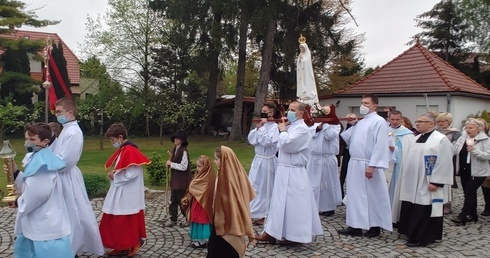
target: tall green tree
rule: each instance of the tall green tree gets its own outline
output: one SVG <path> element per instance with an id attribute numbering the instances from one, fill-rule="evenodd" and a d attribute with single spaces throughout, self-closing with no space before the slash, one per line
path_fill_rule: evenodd
<path id="1" fill-rule="evenodd" d="M 470 38 L 475 44 L 479 52 L 484 53 L 490 56 L 490 0 L 456 0 L 456 5 L 457 4 L 462 16 L 468 26 L 467 31 L 470 36 Z"/>
<path id="2" fill-rule="evenodd" d="M 468 51 L 468 48 L 464 45 L 468 42 L 469 35 L 467 31 L 468 27 L 464 22 L 455 4 L 452 0 L 442 0 L 433 7 L 432 9 L 417 16 L 416 20 L 417 26 L 421 28 L 423 31 L 415 35 L 414 38 L 419 38 L 420 42 L 431 50 L 436 52 L 447 62 L 453 65 L 458 63 L 465 58 Z"/>
<path id="3" fill-rule="evenodd" d="M 152 48 L 160 45 L 161 36 L 160 31 L 164 26 L 162 17 L 155 11 L 149 7 L 149 2 L 136 0 L 109 0 L 106 15 L 96 18 L 88 17 L 87 22 L 87 28 L 88 32 L 85 43 L 85 48 L 86 54 L 98 56 L 107 67 L 113 78 L 116 80 L 132 94 L 130 95 L 143 103 L 152 103 L 158 95 L 156 87 L 151 83 L 152 77 L 151 72 L 153 68 L 152 56 L 153 52 Z M 150 136 L 150 126 L 151 116 L 149 109 L 146 108 L 142 110 L 145 121 L 145 135 Z"/>
<path id="4" fill-rule="evenodd" d="M 35 90 L 33 86 L 37 82 L 30 77 L 30 64 L 28 54 L 26 50 L 22 48 L 15 50 L 11 49 L 7 49 L 2 57 L 3 67 L 3 71 L 0 75 L 0 96 L 3 97 L 11 96 L 15 105 L 32 107 L 32 97 Z"/>
<path id="5" fill-rule="evenodd" d="M 120 84 L 112 79 L 109 74 L 105 65 L 101 63 L 97 57 L 93 56 L 81 63 L 80 67 L 81 69 L 81 74 L 86 78 L 94 78 L 94 83 L 98 83 L 98 89 L 97 94 L 89 97 L 81 103 L 80 111 L 80 115 L 91 122 L 95 128 L 95 124 L 97 123 L 99 127 L 99 146 L 102 151 L 104 147 L 104 127 L 105 127 L 109 117 L 113 117 L 110 106 L 116 104 L 112 101 L 119 98 L 124 98 L 124 93 Z M 118 122 L 117 120 L 112 122 Z"/>
<path id="6" fill-rule="evenodd" d="M 230 58 L 230 54 L 234 51 L 237 43 L 237 36 L 238 32 L 237 25 L 238 16 L 239 12 L 237 0 L 231 1 L 201 0 L 153 0 L 150 5 L 161 12 L 167 19 L 171 20 L 171 29 L 184 36 L 188 42 L 192 42 L 193 50 L 195 56 L 193 69 L 199 76 L 207 78 L 206 110 L 208 114 L 202 128 L 202 133 L 208 133 L 211 126 L 213 109 L 216 101 L 217 87 L 223 75 L 223 62 Z"/>
<path id="7" fill-rule="evenodd" d="M 443 0 L 436 4 L 432 9 L 417 16 L 416 20 L 417 25 L 424 30 L 413 37 L 418 38 L 427 48 L 433 51 L 450 64 L 471 78 L 480 83 L 484 83 L 483 74 L 475 67 L 478 67 L 479 58 L 473 58 L 473 62 L 467 60 L 471 60 L 470 52 L 473 50 L 471 46 L 472 35 L 468 20 L 463 18 L 462 13 L 462 8 L 458 7 L 458 0 Z"/>
<path id="8" fill-rule="evenodd" d="M 0 92 L 0 97 L 4 98 L 11 95 L 16 105 L 27 105 L 32 106 L 31 100 L 32 94 L 36 89 L 32 86 L 37 83 L 30 78 L 29 54 L 34 56 L 38 56 L 37 51 L 41 50 L 44 43 L 40 41 L 29 40 L 22 38 L 15 38 L 7 35 L 5 36 L 0 36 L 0 47 L 5 53 L 2 59 L 2 65 L 4 72 L 0 73 L 0 82 L 2 85 Z M 15 31 L 15 28 L 23 25 L 27 25 L 37 27 L 42 27 L 57 24 L 58 21 L 43 20 L 37 19 L 35 12 L 26 10 L 27 5 L 20 1 L 0 0 L 0 34 L 8 34 Z"/>

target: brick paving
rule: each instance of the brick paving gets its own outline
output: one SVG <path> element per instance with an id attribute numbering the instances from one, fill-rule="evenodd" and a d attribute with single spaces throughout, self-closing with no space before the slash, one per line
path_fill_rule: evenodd
<path id="1" fill-rule="evenodd" d="M 465 226 L 457 226 L 449 220 L 453 215 L 447 216 L 444 220 L 444 233 L 442 241 L 423 248 L 409 248 L 405 246 L 406 239 L 396 232 L 382 232 L 381 236 L 377 238 L 354 237 L 338 235 L 337 230 L 345 227 L 345 206 L 340 206 L 335 215 L 328 217 L 321 216 L 324 234 L 318 237 L 310 244 L 291 246 L 282 246 L 266 244 L 259 244 L 254 248 L 248 247 L 246 257 L 274 257 L 283 258 L 310 257 L 314 258 L 325 257 L 489 257 L 487 248 L 490 244 L 490 217 L 480 217 L 478 223 L 470 223 Z M 166 218 L 166 209 L 163 205 L 164 199 L 164 192 L 150 191 L 147 195 L 146 224 L 147 228 L 147 243 L 135 257 L 205 257 L 207 252 L 205 249 L 193 249 L 190 245 L 190 239 L 188 233 L 189 227 L 182 228 L 178 227 L 166 228 L 162 227 L 162 223 Z M 13 230 L 16 210 L 5 207 L 0 209 L 0 257 L 13 257 Z M 453 209 L 455 213 L 460 211 L 463 199 L 462 188 L 454 190 Z M 100 221 L 103 198 L 91 200 L 98 219 Z M 479 213 L 483 210 L 483 199 L 479 190 Z M 87 255 L 82 254 L 78 257 L 92 258 L 105 256 Z M 256 232 L 262 232 L 262 226 L 253 226 Z"/>

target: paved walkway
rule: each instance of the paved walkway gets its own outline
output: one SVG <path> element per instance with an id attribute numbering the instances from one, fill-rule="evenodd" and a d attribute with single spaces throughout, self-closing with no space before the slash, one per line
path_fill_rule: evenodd
<path id="1" fill-rule="evenodd" d="M 488 248 L 490 244 L 490 217 L 481 217 L 479 222 L 463 226 L 457 226 L 450 221 L 451 215 L 444 220 L 444 234 L 442 243 L 436 243 L 424 248 L 408 248 L 403 244 L 407 241 L 396 232 L 383 232 L 380 237 L 370 239 L 362 237 L 349 237 L 338 235 L 337 230 L 343 228 L 345 224 L 345 207 L 341 206 L 333 217 L 321 217 L 324 234 L 316 238 L 314 242 L 309 244 L 286 247 L 274 245 L 259 244 L 255 247 L 247 249 L 247 257 L 278 257 L 282 258 L 309 257 L 440 257 L 488 257 Z M 182 257 L 189 258 L 206 256 L 207 250 L 190 248 L 189 228 L 174 227 L 170 228 L 163 228 L 160 223 L 165 220 L 167 210 L 163 206 L 164 199 L 162 192 L 150 192 L 147 197 L 146 221 L 148 238 L 146 244 L 136 257 Z M 13 229 L 15 218 L 15 209 L 0 208 L 0 257 L 12 257 L 13 251 Z M 456 212 L 461 209 L 462 201 L 462 189 L 455 189 L 453 207 Z M 101 215 L 102 199 L 94 199 L 92 203 L 99 220 Z M 483 208 L 483 201 L 479 192 L 479 206 Z M 262 227 L 255 226 L 256 232 L 261 232 Z M 93 258 L 101 256 L 87 255 L 79 256 Z M 478 212 L 483 211 L 480 207 Z"/>

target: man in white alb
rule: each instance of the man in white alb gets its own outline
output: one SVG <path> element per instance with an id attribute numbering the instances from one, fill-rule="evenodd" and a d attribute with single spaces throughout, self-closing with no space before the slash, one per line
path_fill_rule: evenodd
<path id="1" fill-rule="evenodd" d="M 343 132 L 341 136 L 349 146 L 349 150 L 351 157 L 348 165 L 346 197 L 346 223 L 349 227 L 339 231 L 339 234 L 357 236 L 362 236 L 362 229 L 368 230 L 363 236 L 374 237 L 380 235 L 380 228 L 390 231 L 392 230 L 392 221 L 391 208 L 384 170 L 388 168 L 389 162 L 388 126 L 385 120 L 375 112 L 378 105 L 378 97 L 373 94 L 367 94 L 363 96 L 360 109 L 360 113 L 365 117 L 354 126 Z"/>
<path id="2" fill-rule="evenodd" d="M 273 188 L 274 177 L 277 166 L 277 159 L 276 154 L 278 150 L 277 145 L 279 138 L 278 124 L 268 120 L 272 119 L 276 111 L 276 107 L 274 103 L 270 102 L 266 102 L 263 106 L 261 112 L 261 122 L 257 123 L 256 128 L 249 133 L 248 138 L 249 143 L 254 146 L 255 156 L 252 162 L 249 174 L 249 179 L 256 192 L 256 196 L 250 203 L 251 218 L 256 219 L 255 224 L 259 225 L 263 224 L 269 210 L 270 200 Z"/>

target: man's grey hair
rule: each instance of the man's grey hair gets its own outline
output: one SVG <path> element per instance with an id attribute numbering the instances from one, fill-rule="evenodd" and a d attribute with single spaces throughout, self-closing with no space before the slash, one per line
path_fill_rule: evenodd
<path id="1" fill-rule="evenodd" d="M 419 116 L 421 117 L 424 117 L 428 119 L 434 123 L 434 124 L 436 123 L 436 119 L 435 116 L 429 113 L 425 114 Z"/>

